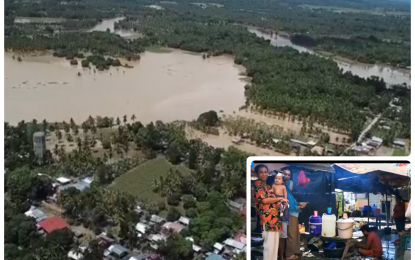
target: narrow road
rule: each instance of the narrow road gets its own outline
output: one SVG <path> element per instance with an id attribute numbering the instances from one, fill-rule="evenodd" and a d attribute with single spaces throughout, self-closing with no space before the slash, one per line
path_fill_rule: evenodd
<path id="1" fill-rule="evenodd" d="M 349 151 L 352 147 L 356 145 L 356 143 L 360 142 L 367 132 L 372 128 L 381 117 L 382 115 L 382 113 L 381 113 L 377 115 L 367 127 L 363 130 L 359 136 L 357 141 L 349 146 L 344 152 L 343 154 Z M 389 103 L 389 107 L 392 107 L 393 103 L 393 101 L 392 99 Z"/>
<path id="2" fill-rule="evenodd" d="M 362 139 L 366 134 L 377 122 L 380 118 L 381 118 L 382 114 L 378 114 L 367 127 L 363 130 L 359 136 L 357 141 L 352 144 L 346 149 L 344 153 L 345 153 L 349 150 L 354 146 L 356 145 L 356 143 L 360 142 Z"/>

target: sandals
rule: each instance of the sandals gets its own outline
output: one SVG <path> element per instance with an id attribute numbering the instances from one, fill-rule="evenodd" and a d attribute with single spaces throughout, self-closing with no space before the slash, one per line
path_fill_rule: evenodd
<path id="1" fill-rule="evenodd" d="M 291 256 L 286 258 L 286 260 L 291 260 L 298 259 L 298 256 L 294 255 Z"/>

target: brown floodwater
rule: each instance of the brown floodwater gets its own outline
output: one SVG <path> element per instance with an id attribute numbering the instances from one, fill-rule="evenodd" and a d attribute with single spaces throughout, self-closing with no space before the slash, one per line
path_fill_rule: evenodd
<path id="1" fill-rule="evenodd" d="M 215 57 L 204 60 L 200 55 L 191 54 L 173 49 L 170 53 L 157 53 L 147 52 L 143 54 L 140 61 L 128 63 L 135 67 L 131 69 L 121 67 L 94 73 L 92 69 L 84 69 L 79 66 L 71 66 L 67 60 L 46 55 L 35 56 L 25 55 L 22 62 L 13 59 L 11 53 L 5 53 L 5 122 L 16 123 L 22 120 L 27 120 L 68 121 L 71 117 L 77 122 L 81 122 L 87 119 L 89 115 L 96 116 L 102 116 L 121 117 L 126 114 L 130 118 L 132 114 L 136 114 L 137 119 L 145 123 L 157 120 L 162 120 L 167 122 L 177 120 L 192 120 L 197 118 L 200 114 L 209 110 L 223 110 L 227 112 L 236 111 L 245 101 L 243 76 L 241 76 L 241 67 L 234 65 L 233 58 L 226 56 Z"/>

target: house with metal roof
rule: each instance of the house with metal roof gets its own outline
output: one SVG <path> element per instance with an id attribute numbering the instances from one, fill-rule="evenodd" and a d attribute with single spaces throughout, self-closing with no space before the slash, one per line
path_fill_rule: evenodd
<path id="1" fill-rule="evenodd" d="M 27 217 L 30 217 L 35 219 L 37 223 L 47 218 L 46 214 L 42 211 L 39 209 L 35 208 L 31 208 L 30 210 L 24 213 Z"/>
<path id="2" fill-rule="evenodd" d="M 245 243 L 239 242 L 233 239 L 229 238 L 224 241 L 225 246 L 242 251 L 245 249 L 246 245 Z"/>
<path id="3" fill-rule="evenodd" d="M 205 259 L 208 260 L 225 260 L 225 258 L 223 258 L 223 257 L 219 255 L 214 253 L 215 254 L 211 254 Z"/>
<path id="4" fill-rule="evenodd" d="M 60 177 L 56 179 L 59 184 L 64 185 L 68 184 L 72 181 L 71 180 L 65 177 Z"/>
<path id="5" fill-rule="evenodd" d="M 180 233 L 185 227 L 185 226 L 177 222 L 168 222 L 164 224 L 163 227 L 164 228 L 168 230 L 171 230 L 177 233 Z"/>
<path id="6" fill-rule="evenodd" d="M 214 247 L 214 253 L 217 254 L 218 254 L 223 250 L 224 246 L 223 244 L 216 242 L 213 247 Z"/>
<path id="7" fill-rule="evenodd" d="M 129 251 L 128 249 L 118 244 L 114 244 L 109 247 L 108 250 L 109 251 L 111 256 L 114 256 L 118 258 L 122 258 L 128 255 Z"/>
<path id="8" fill-rule="evenodd" d="M 140 222 L 136 224 L 136 230 L 141 234 L 145 234 L 149 228 L 150 227 L 145 224 Z"/>
<path id="9" fill-rule="evenodd" d="M 151 217 L 150 222 L 157 223 L 161 223 L 165 221 L 165 219 L 159 216 L 153 214 Z"/>
<path id="10" fill-rule="evenodd" d="M 51 217 L 46 219 L 45 219 L 39 222 L 38 223 L 37 225 L 43 229 L 48 234 L 56 230 L 59 230 L 66 229 L 68 225 L 64 219 L 54 216 Z"/>
<path id="11" fill-rule="evenodd" d="M 178 221 L 180 223 L 186 226 L 188 226 L 190 223 L 190 219 L 186 217 L 181 216 Z"/>

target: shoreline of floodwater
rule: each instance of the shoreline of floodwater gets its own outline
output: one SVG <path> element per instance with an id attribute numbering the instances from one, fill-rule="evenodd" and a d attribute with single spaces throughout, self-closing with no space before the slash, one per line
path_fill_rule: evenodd
<path id="1" fill-rule="evenodd" d="M 321 57 L 330 59 L 337 63 L 338 67 L 343 69 L 348 68 L 354 67 L 358 70 L 367 70 L 371 68 L 374 69 L 378 68 L 378 72 L 385 70 L 390 70 L 393 75 L 395 71 L 396 72 L 400 73 L 406 78 L 404 82 L 395 84 L 399 84 L 406 83 L 410 85 L 411 70 L 406 68 L 395 67 L 384 63 L 365 63 L 361 62 L 329 52 L 311 48 L 306 47 L 292 43 L 290 38 L 290 34 L 283 32 L 281 33 L 277 31 L 266 29 L 260 27 L 252 26 L 246 26 L 248 31 L 257 35 L 257 37 L 264 37 L 264 39 L 271 41 L 272 46 L 283 47 L 281 46 L 273 44 L 272 40 L 275 40 L 275 36 L 279 37 L 285 40 L 287 42 L 281 43 L 284 46 L 288 46 L 298 50 L 301 52 L 304 51 L 308 52 L 311 54 L 317 55 Z M 350 69 L 349 71 L 356 75 L 360 77 L 367 78 L 354 70 Z M 371 76 L 380 76 L 371 74 Z M 388 77 L 392 80 L 392 76 Z M 258 35 L 259 32 L 262 35 Z M 267 36 L 266 38 L 263 36 Z M 389 83 L 394 84 L 396 83 Z"/>

